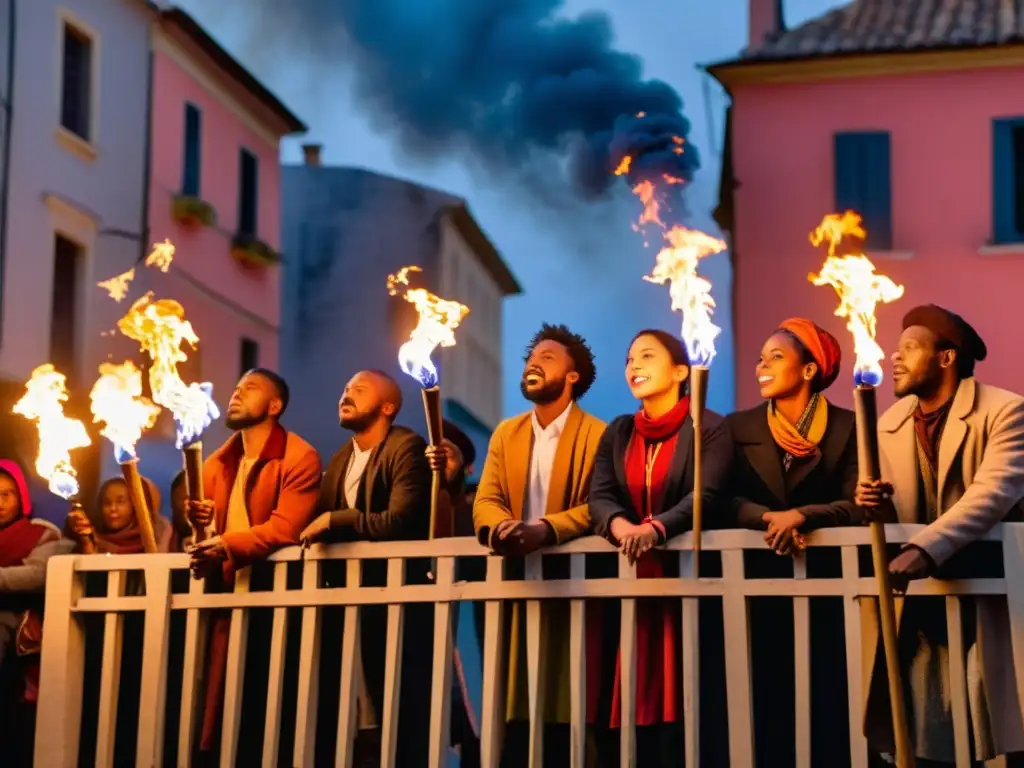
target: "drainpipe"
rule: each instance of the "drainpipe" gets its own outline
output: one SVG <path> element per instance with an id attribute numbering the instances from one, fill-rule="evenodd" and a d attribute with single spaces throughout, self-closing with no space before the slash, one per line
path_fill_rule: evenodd
<path id="1" fill-rule="evenodd" d="M 148 55 L 148 64 L 146 101 L 143 172 L 142 206 L 140 228 L 140 251 L 138 260 L 139 264 L 147 257 L 150 238 L 149 219 L 149 210 L 151 177 L 152 119 L 154 80 L 154 57 L 151 46 Z"/>
<path id="2" fill-rule="evenodd" d="M 16 23 L 16 0 L 8 0 L 8 35 L 7 80 L 3 103 L 4 112 L 3 173 L 0 182 L 0 344 L 2 344 L 2 331 L 4 315 L 3 291 L 6 263 L 6 249 L 7 243 L 12 137 L 15 57 Z"/>

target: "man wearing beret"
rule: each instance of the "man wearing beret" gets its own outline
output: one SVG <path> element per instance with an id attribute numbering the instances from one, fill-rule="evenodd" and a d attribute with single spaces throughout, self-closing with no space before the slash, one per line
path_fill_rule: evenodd
<path id="1" fill-rule="evenodd" d="M 985 359 L 988 350 L 977 332 L 959 315 L 932 304 L 912 309 L 905 317 L 897 351 L 892 355 L 894 388 L 899 400 L 881 416 L 878 423 L 882 481 L 859 484 L 856 500 L 870 516 L 889 522 L 926 524 L 889 564 L 893 589 L 905 592 L 909 581 L 938 573 L 952 557 L 1002 521 L 1024 519 L 1024 397 L 978 382 L 974 377 L 975 364 Z M 965 621 L 965 647 L 969 647 L 967 678 L 976 760 L 987 760 L 996 755 L 1024 751 L 1024 731 L 1013 672 L 1005 598 L 984 596 L 964 605 L 964 616 L 976 615 L 976 621 Z M 944 601 L 919 598 L 907 601 L 900 617 L 900 653 L 905 681 L 909 683 L 908 716 L 919 764 L 955 764 Z M 876 644 L 875 666 L 869 690 L 865 732 L 871 746 L 882 753 L 894 753 L 884 664 Z M 865 637 L 877 636 L 877 610 L 873 601 L 863 601 Z"/>

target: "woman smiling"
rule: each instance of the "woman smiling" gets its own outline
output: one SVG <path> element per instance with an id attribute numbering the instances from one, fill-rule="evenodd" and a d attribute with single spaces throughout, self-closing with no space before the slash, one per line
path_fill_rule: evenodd
<path id="1" fill-rule="evenodd" d="M 841 351 L 835 337 L 805 318 L 786 319 L 763 345 L 755 371 L 764 404 L 732 414 L 726 419 L 736 450 L 729 487 L 733 495 L 732 507 L 738 526 L 762 530 L 767 546 L 777 555 L 799 555 L 804 548 L 803 534 L 816 528 L 855 524 L 861 519 L 853 500 L 858 472 L 854 413 L 829 403 L 823 394 L 840 373 Z M 756 754 L 757 765 L 795 765 L 795 667 L 792 599 L 764 597 L 749 600 Z M 848 722 L 845 691 L 842 603 L 837 598 L 820 598 L 811 601 L 811 658 L 801 661 L 812 665 L 812 765 L 848 765 Z M 791 567 L 777 557 L 759 561 L 760 553 L 750 552 L 747 558 L 747 578 L 792 576 Z"/>
<path id="2" fill-rule="evenodd" d="M 618 417 L 606 428 L 596 454 L 589 498 L 589 512 L 597 533 L 610 539 L 630 562 L 635 562 L 639 579 L 678 576 L 678 558 L 652 548 L 693 527 L 693 429 L 687 385 L 690 368 L 687 352 L 679 340 L 661 330 L 644 330 L 633 339 L 626 358 L 625 375 L 630 391 L 642 406 L 634 413 Z M 637 674 L 636 711 L 638 766 L 679 765 L 680 725 L 683 717 L 679 676 L 681 664 L 680 600 L 655 598 L 637 600 Z M 733 449 L 723 418 L 707 411 L 704 423 L 704 503 L 711 519 L 729 471 Z M 590 720 L 620 728 L 621 670 L 617 652 L 608 658 L 608 667 L 615 670 L 608 715 L 588 706 Z M 609 615 L 603 625 L 613 631 L 603 638 L 603 647 L 616 652 L 619 622 Z M 588 683 L 588 693 L 601 687 Z M 588 656 L 596 650 L 591 644 Z"/>

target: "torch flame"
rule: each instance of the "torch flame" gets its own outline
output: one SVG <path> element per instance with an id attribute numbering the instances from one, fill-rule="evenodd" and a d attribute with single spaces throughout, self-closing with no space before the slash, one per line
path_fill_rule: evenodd
<path id="1" fill-rule="evenodd" d="M 185 319 L 183 307 L 176 301 L 168 299 L 153 300 L 153 293 L 148 293 L 133 304 L 130 310 L 117 324 L 123 334 L 139 343 L 143 351 L 149 354 L 153 363 L 148 374 L 154 401 L 172 412 L 177 425 L 177 445 L 179 449 L 197 440 L 209 424 L 221 414 L 212 398 L 212 385 L 208 383 L 185 383 L 177 372 L 178 364 L 187 360 L 187 355 L 182 349 L 182 343 L 186 342 L 194 349 L 199 340 L 190 322 Z"/>
<path id="2" fill-rule="evenodd" d="M 47 363 L 36 368 L 26 384 L 26 394 L 13 406 L 13 411 L 37 423 L 39 438 L 39 450 L 35 466 L 37 473 L 48 481 L 51 492 L 67 500 L 79 492 L 77 474 L 71 463 L 70 450 L 89 446 L 91 441 L 84 425 L 80 420 L 68 418 L 64 413 L 64 404 L 69 398 L 66 386 L 66 377 L 57 371 L 52 364 Z"/>
<path id="3" fill-rule="evenodd" d="M 671 309 L 681 311 L 683 318 L 681 334 L 692 364 L 699 366 L 709 366 L 716 355 L 714 341 L 722 330 L 710 321 L 716 304 L 711 294 L 711 282 L 697 274 L 698 260 L 725 250 L 726 242 L 702 232 L 675 225 L 664 236 L 669 244 L 658 253 L 655 266 L 651 274 L 644 277 L 647 281 L 658 284 L 668 283 L 672 301 Z"/>
<path id="4" fill-rule="evenodd" d="M 149 267 L 154 267 L 158 269 L 162 272 L 167 273 L 175 255 L 175 247 L 168 238 L 161 243 L 154 243 L 151 251 L 145 261 L 145 265 Z"/>
<path id="5" fill-rule="evenodd" d="M 845 255 L 837 255 L 836 249 L 844 239 L 864 240 L 866 233 L 859 215 L 851 211 L 841 214 L 828 214 L 810 236 L 811 243 L 816 247 L 826 242 L 829 254 L 819 274 L 809 274 L 809 280 L 816 286 L 831 285 L 840 299 L 834 315 L 847 318 L 847 328 L 853 336 L 856 358 L 854 376 L 856 385 L 878 386 L 882 380 L 881 362 L 885 355 L 875 339 L 876 333 L 875 307 L 879 302 L 889 303 L 903 296 L 904 287 L 897 284 L 888 277 L 874 273 L 875 267 L 865 254 L 859 251 Z"/>
<path id="6" fill-rule="evenodd" d="M 97 287 L 104 289 L 113 300 L 119 302 L 126 298 L 130 283 L 134 280 L 136 272 L 134 267 L 125 272 L 103 281 L 97 282 Z M 163 243 L 154 243 L 151 251 L 144 262 L 146 267 L 154 267 L 165 273 L 169 270 L 175 254 L 175 246 L 166 238 Z"/>
<path id="7" fill-rule="evenodd" d="M 454 331 L 469 313 L 469 308 L 459 302 L 443 299 L 421 288 L 406 288 L 402 298 L 414 305 L 420 319 L 410 335 L 410 340 L 403 344 L 398 353 L 399 363 L 406 373 L 419 381 L 424 388 L 430 388 L 438 384 L 438 372 L 430 357 L 437 346 L 450 347 L 456 344 Z M 419 267 L 408 266 L 387 277 L 387 287 L 390 295 L 397 295 L 400 285 L 409 286 L 408 273 L 421 271 Z"/>
<path id="8" fill-rule="evenodd" d="M 92 414 L 96 423 L 106 423 L 100 433 L 114 444 L 115 457 L 120 463 L 136 456 L 135 446 L 145 430 L 151 428 L 155 423 L 161 408 L 142 395 L 142 373 L 130 360 L 118 365 L 103 362 L 99 368 L 100 376 L 95 383 L 90 394 Z"/>

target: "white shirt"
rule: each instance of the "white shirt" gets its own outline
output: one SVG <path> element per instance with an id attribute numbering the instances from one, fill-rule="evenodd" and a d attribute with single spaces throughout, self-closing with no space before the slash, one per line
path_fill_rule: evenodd
<path id="1" fill-rule="evenodd" d="M 524 513 L 524 521 L 531 522 L 539 520 L 546 514 L 547 501 L 554 461 L 559 440 L 572 407 L 572 403 L 545 428 L 541 428 L 535 411 L 532 415 L 533 439 L 527 497 Z"/>
<path id="2" fill-rule="evenodd" d="M 344 479 L 344 497 L 348 508 L 352 509 L 357 508 L 359 487 L 361 479 L 367 465 L 372 449 L 362 450 L 353 439 L 353 453 Z"/>

